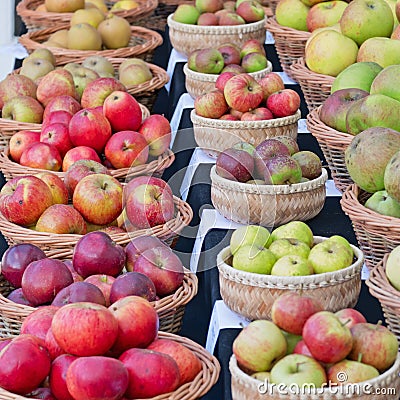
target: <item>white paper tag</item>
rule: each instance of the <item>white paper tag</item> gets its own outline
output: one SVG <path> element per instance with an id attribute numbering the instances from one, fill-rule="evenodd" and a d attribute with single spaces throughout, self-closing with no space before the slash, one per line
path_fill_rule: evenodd
<path id="1" fill-rule="evenodd" d="M 298 122 L 298 133 L 304 134 L 306 133 L 310 133 L 307 127 L 306 123 L 306 119 L 300 119 Z"/>
<path id="2" fill-rule="evenodd" d="M 273 35 L 270 33 L 272 32 L 266 31 L 266 35 L 265 44 L 270 45 L 274 44 L 275 42 Z"/>
<path id="3" fill-rule="evenodd" d="M 298 83 L 292 79 L 284 72 L 275 72 L 280 75 L 285 85 L 297 85 Z"/>

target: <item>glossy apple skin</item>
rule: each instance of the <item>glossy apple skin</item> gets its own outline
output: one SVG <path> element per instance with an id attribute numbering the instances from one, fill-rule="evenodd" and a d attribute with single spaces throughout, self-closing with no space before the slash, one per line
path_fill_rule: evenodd
<path id="1" fill-rule="evenodd" d="M 46 106 L 43 115 L 43 119 L 46 119 L 48 115 L 53 112 L 61 110 L 69 112 L 73 115 L 81 109 L 80 103 L 74 98 L 70 96 L 66 95 L 61 95 L 63 96 L 58 96 L 51 99 Z"/>
<path id="2" fill-rule="evenodd" d="M 246 151 L 237 149 L 230 148 L 221 152 L 218 156 L 216 162 L 216 171 L 218 175 L 224 178 L 235 181 L 242 182 L 246 182 L 251 179 L 253 174 L 254 168 L 254 160 L 252 156 Z"/>
<path id="3" fill-rule="evenodd" d="M 278 74 L 274 72 L 270 72 L 263 77 L 257 81 L 261 86 L 263 89 L 264 96 L 264 100 L 268 100 L 267 99 L 272 93 L 277 92 L 284 89 L 285 88 L 284 83 L 282 79 Z"/>
<path id="4" fill-rule="evenodd" d="M 95 150 L 90 147 L 86 146 L 78 146 L 69 150 L 64 157 L 62 165 L 62 172 L 66 172 L 72 164 L 79 160 L 92 160 L 101 163 L 101 161 L 98 155 Z"/>
<path id="5" fill-rule="evenodd" d="M 47 332 L 45 339 L 45 346 L 47 349 L 49 353 L 51 360 L 53 360 L 59 356 L 63 354 L 65 354 L 65 352 L 59 345 L 54 337 L 51 326 L 50 327 Z"/>
<path id="6" fill-rule="evenodd" d="M 105 77 L 96 79 L 88 84 L 85 88 L 82 94 L 81 102 L 82 108 L 94 108 L 99 106 L 103 106 L 105 100 L 112 92 L 117 91 L 126 91 L 125 86 L 118 80 L 112 77 L 108 78 Z"/>
<path id="7" fill-rule="evenodd" d="M 344 325 L 345 325 L 350 329 L 355 325 L 359 323 L 366 323 L 367 321 L 365 317 L 358 311 L 352 308 L 348 308 L 337 311 L 335 314 Z"/>
<path id="8" fill-rule="evenodd" d="M 10 293 L 7 297 L 7 299 L 14 302 L 15 303 L 28 306 L 33 307 L 33 306 L 25 297 L 22 291 L 22 288 L 18 288 L 10 292 Z"/>
<path id="9" fill-rule="evenodd" d="M 31 168 L 35 168 L 53 171 L 60 171 L 62 164 L 62 159 L 58 150 L 54 145 L 47 143 L 40 142 L 38 143 L 34 143 L 23 152 L 20 159 L 20 164 Z"/>
<path id="10" fill-rule="evenodd" d="M 140 133 L 141 133 L 146 140 L 149 146 L 149 155 L 153 157 L 159 156 L 165 152 L 169 148 L 171 140 L 171 127 L 169 122 L 164 116 L 157 114 L 153 114 L 144 120 L 138 131 Z"/>
<path id="11" fill-rule="evenodd" d="M 53 173 L 49 172 L 41 172 L 41 173 L 34 175 L 46 183 L 50 190 L 52 194 L 53 204 L 68 204 L 68 191 L 66 186 L 63 180 Z"/>
<path id="12" fill-rule="evenodd" d="M 64 263 L 70 271 L 73 277 L 74 282 L 81 281 L 85 280 L 76 272 L 76 271 L 73 266 L 72 261 L 73 260 L 63 260 Z"/>
<path id="13" fill-rule="evenodd" d="M 42 126 L 42 130 L 46 127 L 51 124 L 58 123 L 64 124 L 64 125 L 68 126 L 71 119 L 73 115 L 70 111 L 64 110 L 55 110 L 57 111 L 53 111 L 46 113 L 46 114 L 43 118 Z"/>
<path id="14" fill-rule="evenodd" d="M 58 151 L 62 159 L 68 150 L 69 150 L 73 147 L 72 143 L 70 139 L 68 125 L 61 123 L 51 123 L 53 124 L 48 124 L 42 129 L 40 137 L 40 141 L 43 143 L 47 143 L 53 145 Z"/>
<path id="15" fill-rule="evenodd" d="M 267 99 L 266 103 L 268 108 L 273 114 L 277 118 L 285 117 L 292 115 L 296 113 L 300 106 L 301 99 L 297 92 L 291 89 L 285 89 L 271 94 Z"/>
<path id="16" fill-rule="evenodd" d="M 11 157 L 15 162 L 19 163 L 22 154 L 28 147 L 34 143 L 38 143 L 40 140 L 40 132 L 30 131 L 19 131 L 14 134 L 10 139 L 9 145 L 9 149 Z"/>
<path id="17" fill-rule="evenodd" d="M 67 371 L 69 367 L 78 357 L 71 355 L 67 354 L 63 354 L 54 359 L 52 363 L 49 378 L 49 385 L 51 390 L 58 400 L 74 400 L 74 399 L 68 390 L 66 382 L 66 377 Z"/>
<path id="18" fill-rule="evenodd" d="M 124 198 L 124 201 L 128 198 L 129 194 L 137 187 L 140 185 L 145 184 L 155 185 L 160 187 L 161 189 L 166 190 L 172 197 L 173 193 L 172 190 L 166 181 L 163 180 L 163 179 L 152 176 L 146 176 L 142 176 L 134 177 L 134 178 L 130 180 L 124 188 L 123 194 Z"/>
<path id="19" fill-rule="evenodd" d="M 103 294 L 100 289 L 96 286 L 90 283 L 86 282 L 73 282 L 73 283 L 61 290 L 56 296 L 52 302 L 52 305 L 60 307 L 64 305 L 79 302 L 89 302 L 99 304 L 105 306 L 106 302 Z"/>
<path id="20" fill-rule="evenodd" d="M 95 274 L 97 275 L 93 275 L 86 277 L 85 282 L 89 283 L 94 285 L 100 289 L 104 297 L 105 301 L 105 305 L 108 307 L 110 304 L 110 293 L 112 284 L 115 282 L 116 278 L 112 276 L 103 274 Z"/>

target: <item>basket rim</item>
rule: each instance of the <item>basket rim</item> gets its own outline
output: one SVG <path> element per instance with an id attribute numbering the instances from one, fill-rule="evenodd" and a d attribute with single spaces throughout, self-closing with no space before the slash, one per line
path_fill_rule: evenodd
<path id="1" fill-rule="evenodd" d="M 357 247 L 351 244 L 356 259 L 353 264 L 345 268 L 335 271 L 328 272 L 303 276 L 276 276 L 249 272 L 235 269 L 231 266 L 227 264 L 223 261 L 231 255 L 229 245 L 219 252 L 217 256 L 217 265 L 220 275 L 222 274 L 225 279 L 231 280 L 245 285 L 266 288 L 274 288 L 289 289 L 313 287 L 325 287 L 338 284 L 343 281 L 353 279 L 353 277 L 361 274 L 364 258 L 363 252 Z M 328 239 L 328 237 L 314 236 L 314 243 L 316 244 Z"/>
<path id="2" fill-rule="evenodd" d="M 313 81 L 313 84 L 318 84 L 323 88 L 330 89 L 335 78 L 335 77 L 328 75 L 322 74 L 312 71 L 308 68 L 306 64 L 305 57 L 300 57 L 294 61 L 290 66 L 290 71 L 294 76 L 296 80 L 307 80 L 309 79 Z"/>
<path id="3" fill-rule="evenodd" d="M 289 27 L 284 26 L 279 24 L 276 19 L 276 14 L 267 19 L 266 24 L 266 29 L 271 32 L 273 36 L 282 36 L 286 39 L 302 40 L 306 41 L 311 36 L 311 32 L 307 31 L 303 31 Z"/>

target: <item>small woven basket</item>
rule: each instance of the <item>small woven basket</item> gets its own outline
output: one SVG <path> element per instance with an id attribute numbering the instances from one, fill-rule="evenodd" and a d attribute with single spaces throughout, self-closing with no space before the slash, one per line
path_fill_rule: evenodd
<path id="1" fill-rule="evenodd" d="M 359 188 L 355 183 L 347 187 L 343 194 L 340 202 L 343 211 L 349 216 L 359 245 L 365 256 L 366 265 L 370 269 L 374 268 L 383 258 L 385 254 L 391 252 L 396 246 L 400 245 L 400 218 L 386 216 L 364 207 L 366 200 L 372 195 Z"/>
<path id="2" fill-rule="evenodd" d="M 351 142 L 354 136 L 343 132 L 338 131 L 324 124 L 320 118 L 321 106 L 316 109 L 312 110 L 307 116 L 306 124 L 309 131 L 317 140 L 327 162 L 333 178 L 336 187 L 342 192 L 345 190 L 348 185 L 354 183 L 349 174 L 345 162 L 345 150 Z"/>
<path id="3" fill-rule="evenodd" d="M 9 246 L 20 243 L 31 243 L 42 249 L 49 257 L 55 254 L 60 258 L 67 258 L 72 257 L 74 247 L 77 242 L 82 236 L 78 234 L 56 234 L 34 231 L 36 230 L 23 227 L 10 222 L 0 213 L 0 230 Z M 156 236 L 170 244 L 179 234 L 184 227 L 188 226 L 193 217 L 193 212 L 189 204 L 174 196 L 175 212 L 174 218 L 161 225 L 150 228 L 120 233 L 111 233 L 110 236 L 117 244 L 124 245 L 130 242 L 133 238 L 146 235 Z"/>
<path id="4" fill-rule="evenodd" d="M 231 42 L 239 46 L 243 45 L 248 39 L 258 39 L 262 45 L 265 41 L 265 19 L 257 22 L 246 24 L 231 26 L 203 26 L 186 24 L 175 21 L 172 14 L 168 16 L 167 21 L 169 28 L 169 35 L 171 43 L 175 50 L 186 55 L 197 49 L 202 49 L 212 47 L 217 47 L 222 44 Z"/>
<path id="5" fill-rule="evenodd" d="M 219 153 L 241 141 L 247 142 L 256 146 L 266 139 L 284 135 L 296 139 L 298 131 L 298 122 L 301 117 L 301 113 L 299 109 L 294 115 L 286 117 L 259 121 L 229 121 L 202 117 L 196 114 L 195 110 L 192 110 L 190 115 L 193 126 L 195 139 L 198 145 L 211 157 L 216 158 Z"/>
<path id="6" fill-rule="evenodd" d="M 335 78 L 331 76 L 316 73 L 308 69 L 306 65 L 303 56 L 292 63 L 290 67 L 291 77 L 297 82 L 298 82 L 301 88 L 309 111 L 313 110 L 322 104 L 330 94 L 332 84 Z"/>
<path id="7" fill-rule="evenodd" d="M 173 392 L 153 397 L 152 400 L 194 400 L 200 398 L 208 392 L 217 382 L 221 368 L 218 360 L 203 347 L 197 343 L 189 339 L 172 333 L 164 332 L 158 332 L 158 338 L 163 339 L 169 339 L 181 344 L 191 350 L 200 360 L 202 368 L 194 380 L 183 385 Z M 3 400 L 31 400 L 32 398 L 23 397 L 23 396 L 12 393 L 0 388 L 0 398 Z"/>
<path id="8" fill-rule="evenodd" d="M 155 49 L 162 44 L 163 40 L 160 34 L 152 30 L 137 26 L 131 26 L 132 35 L 128 47 L 116 49 L 94 50 L 74 50 L 55 47 L 48 47 L 55 56 L 58 63 L 63 64 L 70 62 L 81 62 L 90 56 L 116 57 L 120 58 L 139 57 L 151 62 L 152 56 Z M 19 37 L 19 41 L 27 50 L 30 53 L 39 48 L 48 48 L 44 43 L 51 34 L 61 29 L 68 29 L 69 25 L 55 27 L 48 28 L 27 33 Z"/>
<path id="9" fill-rule="evenodd" d="M 237 363 L 236 357 L 232 355 L 229 362 L 229 369 L 232 376 L 231 386 L 232 396 L 232 400 L 303 400 L 343 400 L 347 399 L 370 400 L 398 400 L 398 394 L 400 390 L 400 381 L 399 377 L 400 363 L 400 354 L 397 358 L 392 367 L 377 377 L 358 384 L 340 385 L 331 388 L 315 389 L 305 387 L 302 392 L 300 387 L 299 393 L 291 394 L 291 390 L 279 390 L 279 385 L 271 386 L 268 388 L 264 381 L 261 381 L 251 377 L 240 369 Z M 261 392 L 259 389 L 261 384 Z"/>
<path id="10" fill-rule="evenodd" d="M 190 70 L 186 62 L 183 68 L 183 71 L 185 75 L 185 86 L 187 91 L 194 99 L 202 94 L 207 93 L 215 89 L 215 83 L 219 75 L 220 74 L 211 74 L 201 73 Z M 249 74 L 255 79 L 260 79 L 270 72 L 272 71 L 272 64 L 268 60 L 268 64 L 265 69 L 255 72 Z"/>
<path id="11" fill-rule="evenodd" d="M 319 300 L 322 304 L 324 310 L 335 312 L 343 308 L 354 307 L 357 302 L 361 287 L 361 271 L 364 259 L 362 251 L 353 245 L 355 260 L 351 266 L 337 271 L 311 275 L 290 277 L 259 274 L 238 270 L 228 264 L 231 257 L 229 246 L 225 248 L 217 255 L 217 264 L 219 271 L 219 279 L 221 296 L 227 306 L 234 311 L 251 320 L 260 319 L 271 319 L 271 311 L 272 305 L 276 298 L 289 291 L 296 291 Z M 316 245 L 327 238 L 315 236 L 314 242 Z"/>
<path id="12" fill-rule="evenodd" d="M 324 205 L 326 194 L 325 183 L 328 177 L 327 172 L 324 168 L 320 177 L 306 182 L 288 185 L 260 185 L 237 182 L 220 177 L 216 172 L 215 165 L 211 170 L 211 199 L 214 206 L 225 218 L 243 224 L 256 224 L 266 226 L 278 226 L 294 220 L 305 221 L 314 217 L 320 212 Z"/>
<path id="13" fill-rule="evenodd" d="M 273 36 L 275 41 L 275 46 L 281 66 L 284 72 L 292 78 L 294 78 L 290 67 L 294 62 L 305 55 L 305 45 L 311 33 L 307 31 L 302 31 L 280 25 L 276 20 L 275 16 L 267 19 L 266 28 Z"/>
<path id="14" fill-rule="evenodd" d="M 44 4 L 44 0 L 23 0 L 17 4 L 16 9 L 17 13 L 21 18 L 29 31 L 37 30 L 67 24 L 69 24 L 73 13 L 61 13 L 41 11 L 36 11 L 36 8 L 40 5 Z M 125 18 L 131 23 L 137 23 L 151 15 L 158 5 L 158 0 L 136 0 L 138 7 L 130 10 L 124 10 L 112 11 L 116 15 Z M 106 2 L 108 9 L 119 0 L 110 0 Z"/>

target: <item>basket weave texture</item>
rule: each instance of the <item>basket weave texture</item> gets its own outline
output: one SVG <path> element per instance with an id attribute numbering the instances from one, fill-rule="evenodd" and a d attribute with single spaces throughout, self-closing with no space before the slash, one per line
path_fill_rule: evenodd
<path id="1" fill-rule="evenodd" d="M 347 186 L 354 183 L 349 174 L 345 162 L 345 150 L 351 142 L 354 136 L 343 132 L 338 131 L 324 124 L 319 117 L 321 107 L 318 108 L 311 111 L 307 116 L 306 123 L 309 131 L 317 140 L 327 162 L 333 178 L 336 187 L 342 192 L 346 189 Z"/>
<path id="2" fill-rule="evenodd" d="M 327 180 L 327 171 L 323 168 L 321 176 L 313 180 L 306 182 L 289 185 L 260 185 L 243 183 L 237 182 L 220 177 L 216 172 L 215 165 L 211 170 L 211 199 L 214 206 L 225 218 L 243 224 L 257 224 L 269 227 L 274 226 L 281 225 L 294 220 L 299 220 L 304 221 L 312 218 L 320 212 L 324 205 L 326 194 L 325 183 Z"/>
<path id="3" fill-rule="evenodd" d="M 202 367 L 202 369 L 194 379 L 194 380 L 183 385 L 173 392 L 153 397 L 152 400 L 194 400 L 200 398 L 210 390 L 214 386 L 218 379 L 221 367 L 217 359 L 200 345 L 190 339 L 170 333 L 164 332 L 159 332 L 158 337 L 161 339 L 170 339 L 183 345 L 194 352 L 200 360 Z M 29 400 L 28 398 L 8 392 L 0 388 L 0 398 L 3 400 Z"/>
<path id="4" fill-rule="evenodd" d="M 221 296 L 227 306 L 234 311 L 251 320 L 260 319 L 271 319 L 271 310 L 273 302 L 281 295 L 290 291 L 295 291 L 317 299 L 321 302 L 324 310 L 335 312 L 343 308 L 354 307 L 357 302 L 361 287 L 361 271 L 364 257 L 362 252 L 357 247 L 352 246 L 355 256 L 355 261 L 351 266 L 337 271 L 306 276 L 286 277 L 252 273 L 235 269 L 227 263 L 231 255 L 229 246 L 222 250 L 217 257 L 217 264 L 219 271 L 219 279 Z M 314 236 L 314 243 L 318 243 L 326 239 L 322 237 Z"/>
<path id="5" fill-rule="evenodd" d="M 284 72 L 292 78 L 294 78 L 290 67 L 295 61 L 305 55 L 305 46 L 307 41 L 311 34 L 310 32 L 298 30 L 280 25 L 276 20 L 275 16 L 267 19 L 266 28 L 273 36 L 275 41 L 275 46 L 281 66 Z"/>
<path id="6" fill-rule="evenodd" d="M 195 139 L 198 145 L 209 155 L 214 158 L 221 152 L 239 142 L 244 141 L 256 146 L 266 139 L 278 136 L 289 136 L 296 139 L 298 131 L 298 122 L 301 117 L 301 113 L 299 109 L 294 115 L 286 117 L 260 121 L 228 121 L 202 117 L 196 114 L 195 110 L 192 110 L 190 115 L 193 126 Z"/>
<path id="7" fill-rule="evenodd" d="M 364 207 L 366 200 L 372 195 L 360 189 L 355 183 L 347 187 L 342 196 L 340 203 L 343 211 L 349 216 L 359 245 L 365 256 L 366 265 L 370 270 L 377 265 L 383 258 L 385 254 L 390 252 L 400 244 L 400 218 L 386 216 Z"/>

